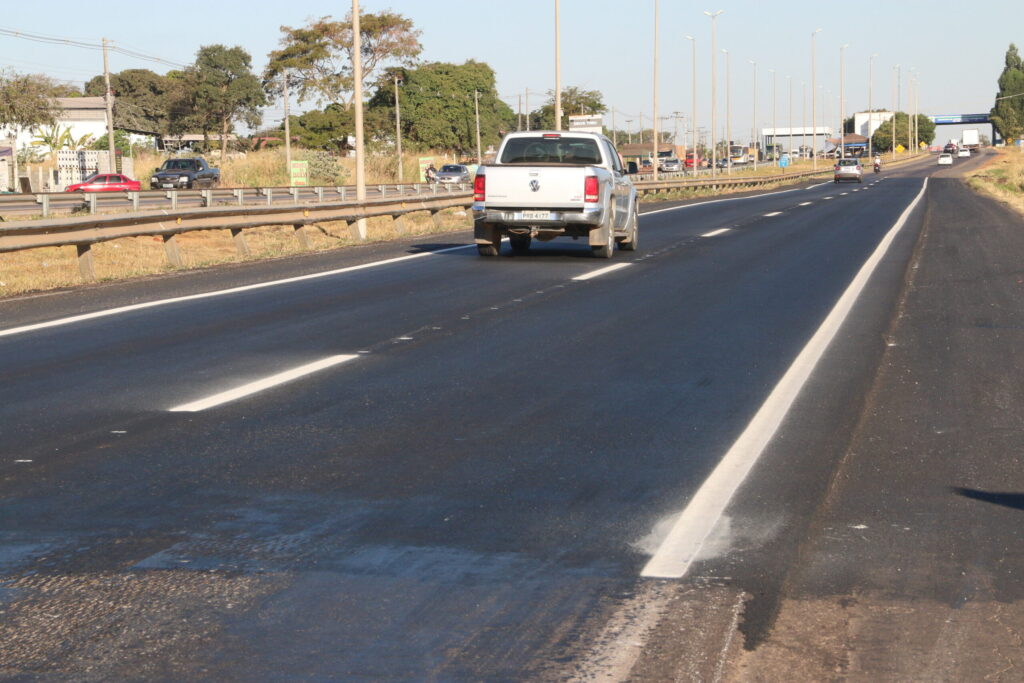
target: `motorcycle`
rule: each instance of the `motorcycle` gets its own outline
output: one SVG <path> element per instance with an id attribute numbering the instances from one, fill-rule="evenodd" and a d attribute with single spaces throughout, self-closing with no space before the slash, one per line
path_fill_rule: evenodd
<path id="1" fill-rule="evenodd" d="M 881 165 L 877 163 L 875 164 L 874 165 L 874 171 L 875 173 L 879 173 L 881 169 Z"/>

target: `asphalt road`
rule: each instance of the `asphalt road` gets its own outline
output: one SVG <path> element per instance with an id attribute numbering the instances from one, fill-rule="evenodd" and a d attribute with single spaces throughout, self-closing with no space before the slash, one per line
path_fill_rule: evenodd
<path id="1" fill-rule="evenodd" d="M 0 675 L 98 680 L 117 678 L 407 680 L 642 679 L 731 677 L 743 653 L 767 648 L 807 549 L 870 400 L 933 188 L 923 192 L 930 165 L 919 164 L 837 187 L 830 183 L 734 199 L 654 207 L 642 217 L 639 252 L 594 260 L 586 244 L 558 241 L 535 246 L 529 256 L 480 260 L 464 234 L 445 244 L 402 243 L 0 302 Z M 764 405 L 775 406 L 777 428 L 766 428 L 764 449 L 748 451 L 747 474 L 709 492 L 707 485 Z M 679 557 L 667 544 L 693 502 L 710 529 L 695 555 Z M 850 304 L 817 359 L 803 353 L 842 300 Z M 780 405 L 776 390 L 802 358 L 806 377 Z M 290 370 L 308 374 L 268 387 Z M 859 279 L 863 289 L 854 299 L 843 295 Z M 225 400 L 224 391 L 253 390 Z"/>

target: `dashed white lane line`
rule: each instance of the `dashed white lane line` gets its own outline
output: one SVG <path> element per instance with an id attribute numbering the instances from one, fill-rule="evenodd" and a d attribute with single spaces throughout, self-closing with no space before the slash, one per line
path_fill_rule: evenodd
<path id="1" fill-rule="evenodd" d="M 170 408 L 170 412 L 197 412 L 231 402 L 337 365 L 358 358 L 358 355 L 335 355 L 310 363 L 232 388 L 192 402 L 186 403 Z"/>
<path id="2" fill-rule="evenodd" d="M 764 214 L 765 217 L 772 217 L 777 216 L 782 214 L 782 212 L 780 211 L 775 211 L 777 212 L 772 212 Z"/>
<path id="3" fill-rule="evenodd" d="M 582 281 L 589 280 L 627 267 L 633 264 L 627 262 L 615 264 L 589 272 L 585 274 L 572 278 L 573 281 Z"/>
<path id="4" fill-rule="evenodd" d="M 701 237 L 706 238 L 714 237 L 715 236 L 729 232 L 731 228 L 721 228 L 701 235 Z"/>
<path id="5" fill-rule="evenodd" d="M 326 271 L 248 285 L 178 297 L 157 300 L 87 313 L 38 323 L 0 330 L 0 337 L 2 337 L 116 315 L 129 312 L 177 303 L 204 299 L 321 278 L 392 264 L 475 247 L 471 244 L 419 253 Z"/>
<path id="6" fill-rule="evenodd" d="M 823 198 L 825 200 L 829 200 L 833 199 L 833 196 L 827 196 Z"/>
<path id="7" fill-rule="evenodd" d="M 808 206 L 812 204 L 814 202 L 803 202 L 798 205 L 800 206 Z"/>
<path id="8" fill-rule="evenodd" d="M 843 192 L 842 191 L 841 196 L 847 196 L 848 194 L 847 192 Z"/>
<path id="9" fill-rule="evenodd" d="M 795 400 L 850 312 L 877 266 L 925 193 L 928 182 L 926 178 L 921 189 L 865 262 L 820 326 L 796 358 L 748 425 L 684 509 L 657 550 L 642 571 L 641 576 L 655 578 L 680 578 L 684 576 L 718 522 L 731 499 L 743 482 L 787 415 Z"/>

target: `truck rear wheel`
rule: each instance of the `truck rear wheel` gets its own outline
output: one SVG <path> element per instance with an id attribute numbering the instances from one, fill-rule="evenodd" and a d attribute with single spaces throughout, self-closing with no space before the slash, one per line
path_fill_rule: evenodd
<path id="1" fill-rule="evenodd" d="M 593 255 L 598 258 L 609 259 L 611 258 L 614 252 L 615 241 L 614 236 L 614 232 L 610 225 L 607 228 L 607 238 L 604 244 L 600 245 L 592 245 L 591 247 Z"/>
<path id="2" fill-rule="evenodd" d="M 492 244 L 490 245 L 484 245 L 478 244 L 477 247 L 479 256 L 486 257 L 497 257 L 499 252 L 498 247 Z"/>
<path id="3" fill-rule="evenodd" d="M 635 209 L 631 220 L 632 226 L 626 238 L 618 242 L 619 248 L 622 251 L 636 251 L 638 243 L 639 219 L 638 214 Z"/>

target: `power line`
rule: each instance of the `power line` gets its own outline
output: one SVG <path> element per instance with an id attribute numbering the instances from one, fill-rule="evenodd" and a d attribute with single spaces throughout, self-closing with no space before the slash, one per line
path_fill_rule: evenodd
<path id="1" fill-rule="evenodd" d="M 103 47 L 102 43 L 96 43 L 64 37 L 32 33 L 4 27 L 0 27 L 0 34 L 31 41 L 49 44 L 62 45 L 84 49 L 102 51 Z M 177 68 L 185 69 L 186 65 L 121 47 L 111 44 L 109 50 L 137 59 L 158 63 Z"/>

